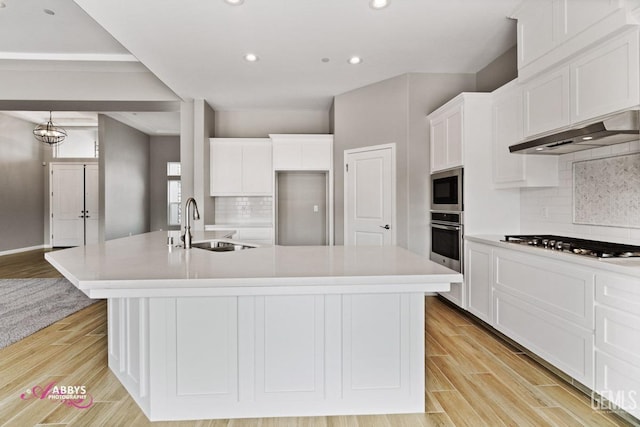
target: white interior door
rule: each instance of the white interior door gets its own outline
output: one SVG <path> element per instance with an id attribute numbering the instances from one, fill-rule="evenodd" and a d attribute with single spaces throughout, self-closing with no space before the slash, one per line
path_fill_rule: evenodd
<path id="1" fill-rule="evenodd" d="M 345 245 L 394 245 L 396 240 L 395 229 L 395 144 L 390 144 L 345 151 Z"/>
<path id="2" fill-rule="evenodd" d="M 85 182 L 84 186 L 85 202 L 85 214 L 86 218 L 85 225 L 85 244 L 91 244 L 98 243 L 99 239 L 99 200 L 98 193 L 99 191 L 98 164 L 90 164 L 85 166 Z"/>
<path id="3" fill-rule="evenodd" d="M 78 246 L 84 244 L 84 166 L 76 164 L 51 164 L 51 207 L 52 219 L 51 223 L 52 245 L 56 247 Z"/>

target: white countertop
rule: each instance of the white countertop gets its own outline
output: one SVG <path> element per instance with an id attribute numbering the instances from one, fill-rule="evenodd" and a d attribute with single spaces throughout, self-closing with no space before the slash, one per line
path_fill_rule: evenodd
<path id="1" fill-rule="evenodd" d="M 582 265 L 593 268 L 600 269 L 612 272 L 634 276 L 640 278 L 640 259 L 636 258 L 632 258 L 600 259 L 592 257 L 565 252 L 560 252 L 542 248 L 519 244 L 509 243 L 503 242 L 504 236 L 490 235 L 465 235 L 465 240 L 472 242 L 487 244 L 494 246 L 554 259 L 558 260 Z"/>
<path id="2" fill-rule="evenodd" d="M 462 282 L 462 275 L 402 248 L 397 247 L 317 246 L 268 246 L 240 251 L 214 252 L 196 248 L 167 247 L 167 234 L 178 236 L 177 232 L 158 231 L 109 241 L 105 243 L 45 253 L 45 258 L 76 286 L 89 296 L 95 298 L 161 296 L 171 297 L 178 296 L 282 294 L 287 292 L 296 294 L 343 293 L 425 292 L 448 291 L 450 282 Z M 194 232 L 194 242 L 221 238 L 228 234 L 221 231 Z M 173 240 L 179 244 L 179 237 Z"/>

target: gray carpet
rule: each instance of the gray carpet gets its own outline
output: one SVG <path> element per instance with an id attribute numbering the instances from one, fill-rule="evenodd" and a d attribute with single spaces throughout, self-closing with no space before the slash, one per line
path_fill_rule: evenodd
<path id="1" fill-rule="evenodd" d="M 35 279 L 0 279 L 0 348 L 3 348 L 42 329 L 67 316 L 98 301 L 89 298 L 64 278 L 37 278 Z"/>

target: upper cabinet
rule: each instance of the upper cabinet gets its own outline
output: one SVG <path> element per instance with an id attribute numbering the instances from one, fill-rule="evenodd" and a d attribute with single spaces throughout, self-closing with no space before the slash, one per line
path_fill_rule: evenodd
<path id="1" fill-rule="evenodd" d="M 514 14 L 518 21 L 517 27 L 518 39 L 518 66 L 521 78 L 527 78 L 577 53 L 605 37 L 619 30 L 625 25 L 633 23 L 632 14 L 627 11 L 633 7 L 627 5 L 628 1 L 622 0 L 526 0 Z"/>
<path id="2" fill-rule="evenodd" d="M 293 134 L 272 134 L 270 137 L 273 144 L 273 169 L 277 171 L 280 170 L 305 170 L 326 171 L 332 169 L 333 159 L 333 135 Z"/>
<path id="3" fill-rule="evenodd" d="M 569 79 L 569 69 L 562 68 L 559 70 L 544 74 L 528 82 L 523 89 L 524 115 L 524 131 L 523 136 L 526 137 L 544 132 L 550 129 L 558 129 L 569 125 L 569 90 L 570 86 Z"/>
<path id="4" fill-rule="evenodd" d="M 640 30 L 636 27 L 608 40 L 576 57 L 568 63 L 540 74 L 526 81 L 523 85 L 524 125 L 523 138 L 527 138 L 538 135 L 555 132 L 574 125 L 636 106 L 640 104 Z"/>
<path id="5" fill-rule="evenodd" d="M 460 97 L 446 104 L 428 116 L 430 121 L 431 161 L 431 172 L 457 167 L 463 165 L 463 120 L 464 98 Z"/>
<path id="6" fill-rule="evenodd" d="M 523 93 L 527 93 L 531 93 L 533 86 L 528 86 L 527 92 L 519 85 L 516 80 L 493 92 L 493 180 L 495 187 L 500 188 L 554 186 L 558 186 L 558 158 L 554 156 L 534 156 L 510 153 L 509 146 L 522 140 L 524 124 L 523 115 Z"/>
<path id="7" fill-rule="evenodd" d="M 210 163 L 211 167 L 210 178 L 210 195 L 215 196 L 270 196 L 273 192 L 273 177 L 271 140 L 267 138 L 210 138 Z"/>
<path id="8" fill-rule="evenodd" d="M 602 44 L 577 58 L 570 63 L 571 81 L 571 122 L 576 123 L 595 117 L 638 105 L 640 101 L 639 87 L 640 79 L 640 53 L 639 32 L 636 28 Z"/>

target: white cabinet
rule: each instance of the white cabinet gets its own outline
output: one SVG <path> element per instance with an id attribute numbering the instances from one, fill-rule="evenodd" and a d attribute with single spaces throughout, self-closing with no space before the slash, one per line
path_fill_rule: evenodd
<path id="1" fill-rule="evenodd" d="M 594 275 L 592 271 L 569 263 L 515 251 L 498 249 L 495 253 L 494 316 L 494 327 L 588 387 L 592 387 L 594 383 L 593 365 L 594 331 Z"/>
<path id="2" fill-rule="evenodd" d="M 595 368 L 596 372 L 595 383 L 595 390 L 606 399 L 624 409 L 636 417 L 640 417 L 640 410 L 637 393 L 640 387 L 640 279 L 633 277 L 611 274 L 597 274 L 596 279 L 596 301 Z M 605 406 L 601 409 L 613 409 Z"/>
<path id="3" fill-rule="evenodd" d="M 270 137 L 273 144 L 273 169 L 277 171 L 280 170 L 308 170 L 323 171 L 332 169 L 333 155 L 332 156 L 333 139 L 333 135 L 318 135 L 272 134 Z"/>
<path id="4" fill-rule="evenodd" d="M 598 47 L 581 56 L 571 63 L 571 122 L 576 123 L 595 117 L 634 106 L 640 103 L 639 85 L 640 81 L 640 70 L 639 59 L 640 51 L 638 30 L 633 30 Z"/>
<path id="5" fill-rule="evenodd" d="M 529 187 L 558 186 L 558 156 L 538 156 L 524 155 L 510 152 L 508 147 L 521 141 L 523 137 L 523 103 L 522 88 L 516 80 L 493 92 L 493 182 L 496 188 Z"/>
<path id="6" fill-rule="evenodd" d="M 523 88 L 524 116 L 524 130 L 522 135 L 526 138 L 553 129 L 565 128 L 570 124 L 569 107 L 569 70 L 566 66 L 552 72 L 546 73 L 528 82 Z"/>
<path id="7" fill-rule="evenodd" d="M 251 196 L 272 195 L 273 182 L 272 155 L 271 141 L 266 138 L 210 138 L 211 148 L 210 152 L 211 170 L 210 178 L 211 182 L 210 192 L 212 196 Z"/>
<path id="8" fill-rule="evenodd" d="M 630 21 L 624 8 L 625 2 L 616 0 L 526 0 L 514 14 L 518 21 L 517 27 L 518 39 L 518 67 L 521 72 L 526 68 L 534 68 L 538 71 L 558 63 L 619 29 Z"/>
<path id="9" fill-rule="evenodd" d="M 468 311 L 487 323 L 492 323 L 493 311 L 493 299 L 492 292 L 494 279 L 493 274 L 493 253 L 491 246 L 479 244 L 474 242 L 465 242 L 465 272 L 464 276 L 468 305 Z"/>
<path id="10" fill-rule="evenodd" d="M 463 98 L 455 98 L 454 102 L 446 104 L 435 112 L 429 115 L 431 129 L 430 133 L 431 147 L 431 173 L 463 165 Z"/>

